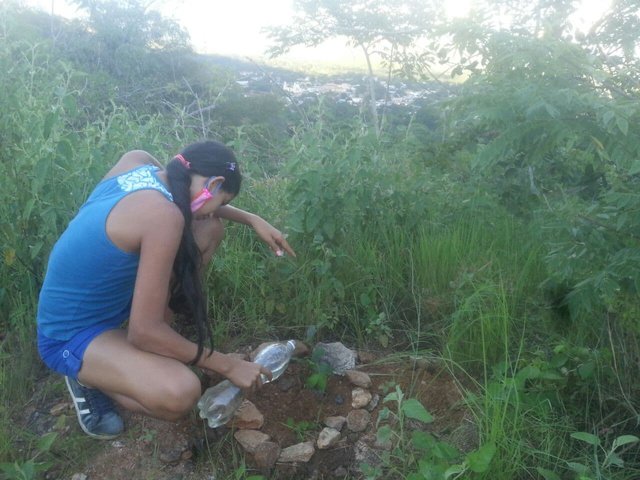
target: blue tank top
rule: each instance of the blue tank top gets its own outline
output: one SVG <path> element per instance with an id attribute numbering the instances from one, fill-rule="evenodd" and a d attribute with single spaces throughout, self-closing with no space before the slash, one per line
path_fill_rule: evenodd
<path id="1" fill-rule="evenodd" d="M 47 270 L 39 298 L 37 320 L 39 332 L 49 338 L 59 340 L 67 340 L 86 327 L 98 324 L 111 325 L 115 328 L 123 323 L 129 316 L 140 254 L 126 252 L 117 247 L 108 237 L 106 231 L 107 217 L 115 205 L 128 194 L 139 190 L 152 189 L 161 192 L 168 200 L 173 201 L 172 195 L 156 175 L 159 167 L 145 165 L 102 181 L 96 187 L 54 246 L 49 259 Z"/>

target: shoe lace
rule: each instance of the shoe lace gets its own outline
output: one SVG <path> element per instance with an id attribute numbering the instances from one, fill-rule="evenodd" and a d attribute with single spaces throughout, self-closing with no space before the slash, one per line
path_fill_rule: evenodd
<path id="1" fill-rule="evenodd" d="M 114 410 L 113 402 L 110 398 L 99 390 L 95 389 L 86 388 L 85 395 L 85 400 L 87 403 L 91 412 L 97 414 L 101 416 Z"/>

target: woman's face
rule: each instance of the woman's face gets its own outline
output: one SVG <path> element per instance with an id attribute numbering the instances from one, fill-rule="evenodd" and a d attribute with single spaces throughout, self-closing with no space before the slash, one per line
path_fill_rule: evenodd
<path id="1" fill-rule="evenodd" d="M 204 215 L 215 212 L 220 206 L 228 204 L 234 197 L 231 193 L 226 192 L 221 188 L 225 178 L 221 176 L 207 178 L 197 175 L 192 179 L 192 191 L 191 210 L 194 215 Z"/>

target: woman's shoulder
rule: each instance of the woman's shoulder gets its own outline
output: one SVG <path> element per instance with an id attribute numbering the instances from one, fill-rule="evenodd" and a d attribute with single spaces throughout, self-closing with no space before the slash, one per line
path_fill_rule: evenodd
<path id="1" fill-rule="evenodd" d="M 153 165 L 162 168 L 164 168 L 160 162 L 147 152 L 142 150 L 133 150 L 124 154 L 105 176 L 104 179 L 114 177 L 143 165 Z"/>
<path id="2" fill-rule="evenodd" d="M 172 239 L 176 238 L 178 242 L 184 227 L 184 217 L 178 207 L 173 203 L 168 201 L 156 191 L 147 189 L 125 197 L 118 203 L 111 213 L 107 227 L 108 232 L 122 248 L 132 250 L 139 248 L 146 239 L 153 238 L 161 239 L 169 244 L 174 243 Z"/>

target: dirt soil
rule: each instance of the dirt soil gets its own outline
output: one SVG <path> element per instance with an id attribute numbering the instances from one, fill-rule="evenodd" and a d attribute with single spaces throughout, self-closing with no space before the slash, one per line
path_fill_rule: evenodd
<path id="1" fill-rule="evenodd" d="M 377 416 L 384 405 L 394 410 L 395 402 L 381 403 L 384 396 L 398 384 L 407 397 L 418 398 L 436 420 L 426 426 L 415 422 L 414 428 L 421 428 L 452 443 L 462 451 L 469 451 L 477 446 L 477 434 L 461 401 L 462 395 L 454 380 L 435 364 L 417 364 L 407 358 L 399 361 L 380 358 L 355 367 L 369 374 L 373 384 L 369 392 L 380 395 L 380 402 L 371 412 L 371 421 L 366 431 L 361 433 L 348 433 L 346 425 L 342 431 L 342 439 L 337 445 L 326 450 L 317 450 L 308 463 L 292 465 L 279 463 L 269 472 L 255 470 L 252 455 L 244 453 L 233 437 L 233 431 L 227 427 L 212 430 L 194 413 L 178 423 L 166 422 L 122 411 L 128 431 L 116 440 L 102 442 L 79 439 L 76 444 L 90 443 L 86 465 L 73 467 L 61 463 L 53 465 L 45 475 L 47 479 L 96 480 L 100 479 L 219 480 L 226 478 L 244 478 L 234 476 L 244 459 L 248 472 L 275 479 L 305 479 L 360 478 L 355 460 L 354 444 L 368 434 L 370 439 L 374 434 Z M 264 416 L 264 424 L 260 430 L 283 448 L 304 441 L 315 440 L 327 416 L 346 416 L 351 410 L 351 393 L 354 387 L 344 376 L 329 376 L 326 391 L 321 393 L 305 388 L 305 381 L 311 373 L 308 361 L 298 360 L 292 362 L 282 377 L 272 384 L 268 384 L 249 398 Z M 30 430 L 39 435 L 55 429 L 64 437 L 83 437 L 66 391 L 61 388 L 53 388 L 60 393 L 41 398 L 35 395 L 22 420 Z M 51 375 L 45 378 L 45 382 L 63 382 L 59 377 Z"/>

